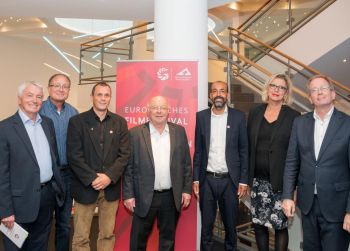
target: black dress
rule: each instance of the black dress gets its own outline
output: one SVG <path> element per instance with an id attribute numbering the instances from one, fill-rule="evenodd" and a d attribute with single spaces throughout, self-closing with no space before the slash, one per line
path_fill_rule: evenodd
<path id="1" fill-rule="evenodd" d="M 279 192 L 274 193 L 270 182 L 269 153 L 269 147 L 272 134 L 276 124 L 276 121 L 269 123 L 264 117 L 259 130 L 256 148 L 256 155 L 255 172 L 251 194 L 251 204 L 252 222 L 257 224 L 276 229 L 282 229 L 288 227 L 288 220 L 282 210 L 282 202 L 281 198 L 282 194 Z"/>

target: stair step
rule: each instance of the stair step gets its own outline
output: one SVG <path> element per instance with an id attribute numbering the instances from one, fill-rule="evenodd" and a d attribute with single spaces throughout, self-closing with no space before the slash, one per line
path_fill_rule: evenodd
<path id="1" fill-rule="evenodd" d="M 234 93 L 241 93 L 242 92 L 242 88 L 241 85 L 235 84 L 231 84 L 231 91 L 230 89 L 232 95 L 232 91 Z"/>
<path id="2" fill-rule="evenodd" d="M 254 102 L 254 95 L 250 93 L 231 93 L 231 96 L 234 103 L 237 102 Z"/>

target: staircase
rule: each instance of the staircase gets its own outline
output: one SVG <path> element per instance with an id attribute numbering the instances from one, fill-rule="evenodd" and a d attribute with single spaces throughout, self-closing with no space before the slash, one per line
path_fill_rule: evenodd
<path id="1" fill-rule="evenodd" d="M 230 94 L 231 98 L 231 102 L 233 105 L 233 107 L 241 111 L 245 112 L 246 116 L 248 116 L 248 114 L 251 108 L 262 102 L 260 96 L 255 93 L 246 87 L 238 80 L 234 80 L 235 84 L 231 84 Z"/>

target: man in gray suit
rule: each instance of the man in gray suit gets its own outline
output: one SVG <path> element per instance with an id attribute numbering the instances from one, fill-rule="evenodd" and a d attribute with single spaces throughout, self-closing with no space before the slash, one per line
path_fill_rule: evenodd
<path id="1" fill-rule="evenodd" d="M 123 193 L 124 204 L 133 214 L 133 218 L 130 241 L 130 250 L 146 250 L 147 239 L 152 229 L 153 223 L 156 217 L 158 218 L 159 238 L 159 250 L 174 250 L 175 230 L 180 211 L 189 205 L 191 197 L 192 175 L 191 162 L 187 136 L 184 128 L 178 125 L 167 122 L 169 111 L 168 101 L 163 97 L 157 96 L 151 99 L 148 104 L 148 115 L 150 122 L 131 129 L 130 133 L 130 137 L 132 149 L 132 156 L 126 169 L 123 178 Z"/>
<path id="2" fill-rule="evenodd" d="M 327 77 L 319 75 L 311 78 L 308 83 L 309 99 L 314 106 L 314 111 L 295 119 L 290 139 L 284 175 L 283 194 L 283 210 L 287 217 L 293 217 L 295 212 L 295 204 L 293 200 L 293 193 L 297 185 L 297 202 L 302 214 L 303 236 L 303 251 L 332 250 L 343 251 L 348 250 L 349 242 L 350 220 L 350 117 L 334 108 L 333 102 L 336 95 L 333 85 Z"/>

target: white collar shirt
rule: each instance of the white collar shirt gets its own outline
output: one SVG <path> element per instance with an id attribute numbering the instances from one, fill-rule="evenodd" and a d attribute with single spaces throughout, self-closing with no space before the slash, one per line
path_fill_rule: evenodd
<path id="1" fill-rule="evenodd" d="M 319 117 L 315 111 L 314 110 L 313 116 L 315 120 L 314 135 L 315 158 L 317 159 L 319 154 L 322 143 L 328 127 L 330 120 L 334 110 L 334 107 L 332 107 L 328 113 L 325 116 L 323 120 Z"/>
<path id="2" fill-rule="evenodd" d="M 223 114 L 218 115 L 211 111 L 211 118 L 210 141 L 208 161 L 207 171 L 218 173 L 227 173 L 228 171 L 225 152 L 226 148 L 226 134 L 227 126 L 228 110 L 227 105 Z"/>
<path id="3" fill-rule="evenodd" d="M 151 122 L 149 124 L 152 149 L 155 171 L 155 175 L 154 190 L 159 190 L 170 189 L 172 186 L 170 172 L 170 136 L 169 127 L 167 123 L 161 135 L 154 127 Z"/>

